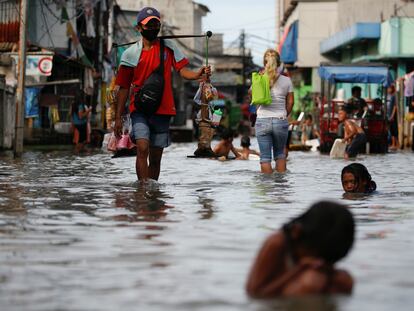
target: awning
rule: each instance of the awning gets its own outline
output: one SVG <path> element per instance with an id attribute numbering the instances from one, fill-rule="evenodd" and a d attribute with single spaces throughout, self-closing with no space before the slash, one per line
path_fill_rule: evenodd
<path id="1" fill-rule="evenodd" d="M 339 82 L 350 83 L 370 83 L 381 84 L 385 86 L 389 86 L 393 81 L 388 67 L 384 66 L 321 66 L 318 71 L 321 79 L 326 80 L 333 83 Z"/>
<path id="2" fill-rule="evenodd" d="M 357 23 L 352 26 L 342 31 L 337 33 L 330 37 L 324 40 L 320 44 L 320 50 L 321 54 L 325 54 L 330 52 L 340 47 L 351 43 L 355 41 L 366 39 L 380 39 L 381 35 L 381 23 Z"/>
<path id="3" fill-rule="evenodd" d="M 298 22 L 297 20 L 291 24 L 287 33 L 286 31 L 279 45 L 279 49 L 278 49 L 281 57 L 281 61 L 288 64 L 292 64 L 296 62 L 297 60 L 297 47 L 298 27 Z"/>

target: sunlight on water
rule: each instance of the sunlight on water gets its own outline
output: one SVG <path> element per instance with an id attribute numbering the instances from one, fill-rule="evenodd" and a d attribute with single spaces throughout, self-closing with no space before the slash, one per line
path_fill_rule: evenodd
<path id="1" fill-rule="evenodd" d="M 261 176 L 258 161 L 221 161 L 187 158 L 194 150 L 194 144 L 175 144 L 165 151 L 160 181 L 143 188 L 136 181 L 133 157 L 112 159 L 108 154 L 97 153 L 78 157 L 67 151 L 45 153 L 28 151 L 18 162 L 7 155 L 0 155 L 0 301 L 1 310 L 281 310 L 408 310 L 414 290 L 413 272 L 414 242 L 413 210 L 414 180 L 412 167 L 413 153 L 363 156 L 359 158 L 369 169 L 378 186 L 378 194 L 344 198 L 340 182 L 340 171 L 347 162 L 314 153 L 290 152 L 288 164 L 289 171 L 286 175 Z M 265 237 L 318 199 L 332 199 L 350 205 L 357 221 L 357 240 L 353 252 L 339 265 L 351 271 L 356 280 L 355 293 L 350 297 L 321 297 L 263 302 L 248 299 L 244 291 L 244 285 L 250 265 Z"/>

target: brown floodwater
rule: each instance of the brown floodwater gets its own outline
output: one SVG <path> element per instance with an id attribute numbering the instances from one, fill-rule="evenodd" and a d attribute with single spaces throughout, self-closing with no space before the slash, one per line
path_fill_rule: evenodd
<path id="1" fill-rule="evenodd" d="M 378 186 L 378 192 L 373 195 L 344 198 L 340 180 L 340 171 L 347 162 L 311 152 L 290 152 L 287 175 L 264 176 L 259 173 L 259 161 L 221 161 L 186 158 L 195 150 L 195 144 L 174 144 L 165 151 L 160 181 L 144 188 L 137 185 L 133 158 L 111 158 L 108 154 L 96 151 L 78 157 L 68 150 L 54 151 L 26 151 L 21 159 L 15 161 L 8 152 L 0 154 L 0 310 L 192 310 L 365 310 L 411 310 L 414 299 L 414 153 L 408 152 L 363 156 L 358 159 L 367 166 Z M 244 285 L 250 265 L 263 241 L 272 231 L 319 199 L 332 199 L 349 205 L 356 218 L 357 234 L 355 246 L 350 255 L 338 265 L 350 271 L 357 282 L 351 297 L 316 297 L 267 301 L 250 300 L 245 294 Z"/>

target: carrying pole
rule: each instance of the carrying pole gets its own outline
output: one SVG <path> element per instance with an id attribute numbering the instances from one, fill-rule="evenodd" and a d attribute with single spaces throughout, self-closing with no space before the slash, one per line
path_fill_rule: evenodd
<path id="1" fill-rule="evenodd" d="M 16 94 L 16 109 L 15 130 L 14 153 L 14 157 L 20 157 L 23 152 L 24 126 L 24 106 L 25 97 L 24 97 L 26 58 L 26 32 L 27 10 L 27 0 L 20 0 L 20 21 L 19 41 L 18 60 L 18 80 Z"/>
<path id="2" fill-rule="evenodd" d="M 212 36 L 212 32 L 211 31 L 207 31 L 205 34 L 199 35 L 167 35 L 159 36 L 156 38 L 163 39 L 172 39 L 189 38 L 206 37 L 207 43 L 209 38 Z M 121 44 L 113 43 L 112 46 L 115 47 L 120 47 L 134 44 L 138 42 L 139 41 L 132 41 L 132 42 Z"/>

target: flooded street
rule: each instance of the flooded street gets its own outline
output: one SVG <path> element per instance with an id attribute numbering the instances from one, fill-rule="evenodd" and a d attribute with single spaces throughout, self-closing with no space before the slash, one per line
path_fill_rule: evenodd
<path id="1" fill-rule="evenodd" d="M 289 172 L 282 176 L 265 177 L 259 174 L 259 161 L 221 161 L 185 158 L 195 150 L 195 144 L 174 144 L 165 150 L 159 184 L 143 189 L 137 185 L 133 158 L 111 158 L 109 154 L 99 152 L 78 156 L 67 150 L 50 152 L 27 151 L 19 161 L 6 154 L 0 156 L 0 310 L 258 310 L 411 310 L 414 290 L 414 155 L 410 152 L 363 156 L 359 158 L 368 168 L 378 186 L 378 194 L 344 200 L 340 177 L 341 168 L 348 163 L 310 152 L 290 152 L 288 164 Z M 356 279 L 353 296 L 264 302 L 248 299 L 244 290 L 247 273 L 261 244 L 272 231 L 319 199 L 332 199 L 350 205 L 357 221 L 357 237 L 354 249 L 338 266 L 348 269 Z M 258 149 L 255 138 L 253 148 Z"/>

